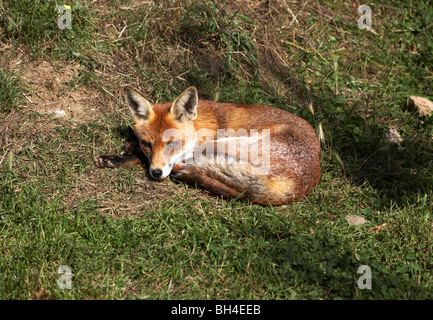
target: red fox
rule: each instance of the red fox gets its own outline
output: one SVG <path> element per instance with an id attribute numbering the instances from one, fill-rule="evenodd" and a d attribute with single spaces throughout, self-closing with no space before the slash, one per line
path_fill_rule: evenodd
<path id="1" fill-rule="evenodd" d="M 148 164 L 150 176 L 156 180 L 162 180 L 170 176 L 179 181 L 194 185 L 198 185 L 217 195 L 228 199 L 233 198 L 248 200 L 253 203 L 264 205 L 283 205 L 303 198 L 318 184 L 320 176 L 320 160 L 321 148 L 314 129 L 307 121 L 284 110 L 264 105 L 240 105 L 228 103 L 218 103 L 199 99 L 196 87 L 188 87 L 174 102 L 153 105 L 137 92 L 129 88 L 125 88 L 125 96 L 135 124 L 133 130 L 139 142 L 127 144 L 127 152 L 121 155 L 107 156 L 99 156 L 95 161 L 96 166 L 102 168 L 112 168 L 130 165 L 141 165 Z"/>

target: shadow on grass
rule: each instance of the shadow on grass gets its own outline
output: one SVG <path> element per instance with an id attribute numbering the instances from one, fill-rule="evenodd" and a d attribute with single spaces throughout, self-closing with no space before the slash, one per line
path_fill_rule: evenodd
<path id="1" fill-rule="evenodd" d="M 396 122 L 396 126 L 403 139 L 400 145 L 389 141 L 386 137 L 386 132 L 393 126 L 386 123 L 375 114 L 370 117 L 362 117 L 356 114 L 356 106 L 348 110 L 347 105 L 342 107 L 345 111 L 337 111 L 339 103 L 328 102 L 323 118 L 328 133 L 325 151 L 335 152 L 338 156 L 337 161 L 340 167 L 345 173 L 357 185 L 361 185 L 366 182 L 382 194 L 383 199 L 391 199 L 395 202 L 400 202 L 405 195 L 411 197 L 430 192 L 433 186 L 433 164 L 431 155 L 433 150 L 432 140 L 430 134 L 433 123 L 433 116 L 429 119 L 417 119 L 415 115 L 406 113 Z"/>
<path id="2" fill-rule="evenodd" d="M 269 252 L 270 263 L 276 268 L 272 271 L 276 274 L 275 280 L 278 282 L 269 281 L 275 286 L 282 288 L 293 288 L 304 295 L 296 298 L 312 298 L 333 299 L 337 298 L 350 299 L 363 299 L 367 298 L 384 299 L 395 299 L 404 297 L 421 298 L 430 297 L 431 293 L 423 289 L 419 284 L 408 277 L 403 277 L 395 272 L 388 262 L 384 262 L 385 252 L 376 251 L 373 243 L 364 246 L 376 252 L 367 258 L 356 259 L 352 248 L 353 244 L 347 243 L 343 235 L 329 235 L 325 233 L 329 230 L 323 230 L 314 235 L 302 234 L 292 234 L 281 240 L 275 245 L 262 249 Z M 363 290 L 358 286 L 365 283 L 365 271 L 358 273 L 359 268 L 363 265 L 369 266 L 372 273 L 372 290 Z"/>

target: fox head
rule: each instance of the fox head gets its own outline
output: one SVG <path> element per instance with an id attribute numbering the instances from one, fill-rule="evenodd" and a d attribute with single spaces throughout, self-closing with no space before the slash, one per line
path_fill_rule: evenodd
<path id="1" fill-rule="evenodd" d="M 188 136 L 186 128 L 190 127 L 192 130 L 192 121 L 196 119 L 197 115 L 198 95 L 196 87 L 188 87 L 173 103 L 159 104 L 153 105 L 141 95 L 135 91 L 129 88 L 125 88 L 125 96 L 127 104 L 132 114 L 133 118 L 135 124 L 133 128 L 135 134 L 139 141 L 140 146 L 144 154 L 148 157 L 150 164 L 149 172 L 152 178 L 159 180 L 163 180 L 168 176 L 175 165 L 181 161 L 185 154 L 191 151 L 194 143 Z"/>

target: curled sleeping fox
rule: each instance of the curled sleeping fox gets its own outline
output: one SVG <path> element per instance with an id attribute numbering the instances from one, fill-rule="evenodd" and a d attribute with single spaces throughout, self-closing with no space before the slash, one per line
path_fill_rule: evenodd
<path id="1" fill-rule="evenodd" d="M 149 175 L 156 180 L 163 180 L 169 176 L 189 184 L 198 185 L 217 195 L 228 199 L 236 198 L 264 205 L 282 205 L 299 200 L 309 193 L 318 184 L 320 176 L 320 145 L 314 129 L 307 121 L 284 110 L 264 105 L 242 105 L 199 100 L 197 89 L 189 86 L 174 102 L 153 105 L 136 91 L 129 88 L 125 88 L 125 96 L 135 124 L 133 130 L 138 142 L 128 144 L 127 152 L 121 155 L 99 156 L 95 161 L 96 166 L 102 168 L 111 168 L 148 163 Z"/>

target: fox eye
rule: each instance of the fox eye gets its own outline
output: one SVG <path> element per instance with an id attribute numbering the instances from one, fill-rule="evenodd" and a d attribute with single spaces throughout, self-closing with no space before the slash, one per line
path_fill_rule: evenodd
<path id="1" fill-rule="evenodd" d="M 151 143 L 150 143 L 146 141 L 141 141 L 142 146 L 146 148 L 150 149 L 152 148 Z"/>

